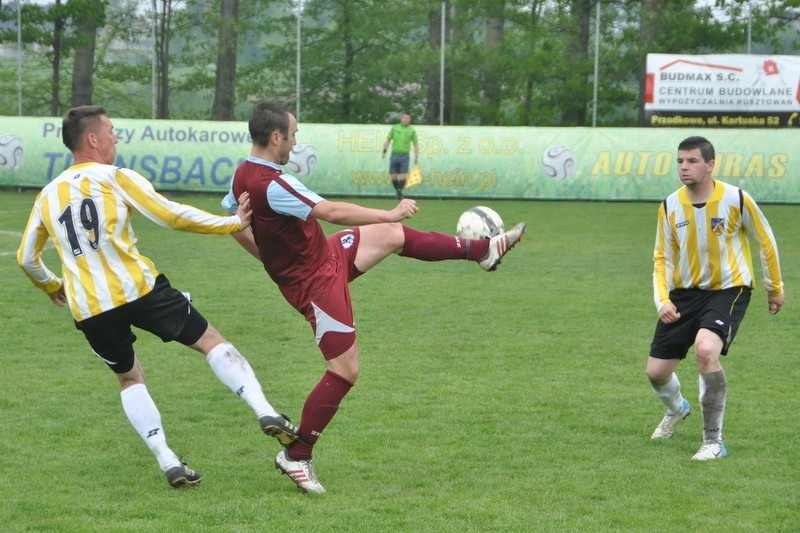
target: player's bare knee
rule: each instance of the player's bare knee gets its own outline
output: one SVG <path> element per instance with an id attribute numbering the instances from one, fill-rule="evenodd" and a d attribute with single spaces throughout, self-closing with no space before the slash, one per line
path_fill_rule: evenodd
<path id="1" fill-rule="evenodd" d="M 357 344 L 355 344 L 341 355 L 327 361 L 327 368 L 331 371 L 354 384 L 360 373 L 360 353 Z"/>
<path id="2" fill-rule="evenodd" d="M 695 353 L 697 361 L 700 367 L 715 363 L 719 360 L 721 352 L 723 348 L 723 341 L 716 333 L 709 331 L 701 331 L 696 338 L 695 347 Z"/>
<path id="3" fill-rule="evenodd" d="M 665 361 L 651 357 L 648 362 L 645 371 L 646 376 L 652 386 L 657 387 L 666 384 L 671 378 L 674 368 L 674 364 L 665 364 Z"/>
<path id="4" fill-rule="evenodd" d="M 698 366 L 701 372 L 719 363 L 720 357 L 720 353 L 718 350 L 710 349 L 703 347 L 696 347 L 696 358 Z"/>
<path id="5" fill-rule="evenodd" d="M 656 369 L 647 368 L 645 372 L 648 380 L 653 387 L 658 387 L 663 385 L 667 383 L 671 378 L 672 372 L 666 372 L 660 371 Z"/>
<path id="6" fill-rule="evenodd" d="M 401 249 L 405 241 L 405 235 L 402 224 L 398 222 L 386 223 L 385 226 L 387 227 L 385 235 L 387 244 L 396 249 Z"/>

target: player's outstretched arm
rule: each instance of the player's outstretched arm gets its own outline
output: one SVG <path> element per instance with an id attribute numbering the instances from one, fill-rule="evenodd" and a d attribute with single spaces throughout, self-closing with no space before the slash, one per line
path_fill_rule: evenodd
<path id="1" fill-rule="evenodd" d="M 403 199 L 393 210 L 384 210 L 364 207 L 353 203 L 324 200 L 316 204 L 311 213 L 312 217 L 335 224 L 346 226 L 356 226 L 380 223 L 399 222 L 414 215 L 418 210 L 415 200 Z"/>

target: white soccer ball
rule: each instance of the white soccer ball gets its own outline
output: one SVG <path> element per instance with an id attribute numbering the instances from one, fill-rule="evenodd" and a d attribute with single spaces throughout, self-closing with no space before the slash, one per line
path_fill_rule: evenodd
<path id="1" fill-rule="evenodd" d="M 313 172 L 317 164 L 318 158 L 317 153 L 313 145 L 305 143 L 298 143 L 291 149 L 289 161 L 286 165 L 292 175 L 299 177 L 305 176 Z"/>
<path id="2" fill-rule="evenodd" d="M 469 209 L 460 215 L 458 220 L 456 231 L 459 236 L 466 239 L 480 239 L 489 238 L 504 232 L 504 224 L 502 219 L 499 214 L 490 208 L 483 206 L 477 206 Z"/>
<path id="3" fill-rule="evenodd" d="M 562 146 L 552 146 L 545 151 L 541 159 L 541 167 L 543 172 L 552 179 L 560 181 L 570 176 L 574 170 L 575 166 L 575 155 L 568 147 Z"/>
<path id="4" fill-rule="evenodd" d="M 0 168 L 17 168 L 21 165 L 23 156 L 23 144 L 21 139 L 13 135 L 8 134 L 0 136 Z"/>

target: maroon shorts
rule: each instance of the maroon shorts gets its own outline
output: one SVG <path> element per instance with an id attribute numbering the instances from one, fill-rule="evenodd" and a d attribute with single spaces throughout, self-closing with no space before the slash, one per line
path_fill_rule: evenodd
<path id="1" fill-rule="evenodd" d="M 286 287 L 280 287 L 281 292 L 289 303 L 305 316 L 315 334 L 317 344 L 326 360 L 332 359 L 342 354 L 355 343 L 356 337 L 353 313 L 348 283 L 360 275 L 354 264 L 360 236 L 359 228 L 337 232 L 328 238 L 331 254 L 326 262 L 311 276 L 302 282 Z"/>

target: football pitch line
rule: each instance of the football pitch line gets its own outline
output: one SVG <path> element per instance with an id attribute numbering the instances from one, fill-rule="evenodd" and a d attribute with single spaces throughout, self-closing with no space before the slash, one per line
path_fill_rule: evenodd
<path id="1" fill-rule="evenodd" d="M 12 256 L 16 256 L 17 250 L 22 234 L 20 231 L 8 231 L 0 230 L 0 236 L 6 236 L 15 238 L 13 239 L 0 239 L 0 257 Z M 44 251 L 55 247 L 50 240 L 48 240 L 43 249 Z M 12 243 L 9 248 L 9 243 L 5 241 L 9 241 Z"/>
<path id="2" fill-rule="evenodd" d="M 16 249 L 12 250 L 8 250 L 8 243 L 4 241 L 9 241 L 12 239 L 2 239 L 2 244 L 0 244 L 0 257 L 3 257 L 12 255 L 16 255 Z M 22 232 L 10 231 L 6 231 L 0 230 L 0 236 L 16 237 L 18 243 L 22 236 Z"/>

